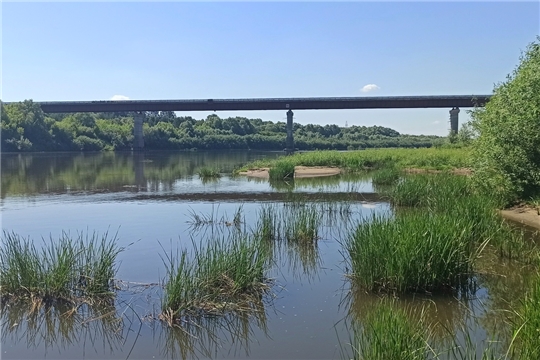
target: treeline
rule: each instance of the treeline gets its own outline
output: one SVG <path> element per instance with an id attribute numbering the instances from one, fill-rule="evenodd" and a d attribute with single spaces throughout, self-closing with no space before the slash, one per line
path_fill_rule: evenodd
<path id="1" fill-rule="evenodd" d="M 76 151 L 131 150 L 133 143 L 133 116 L 129 113 L 93 113 L 45 114 L 37 104 L 30 100 L 22 102 L 1 105 L 1 150 L 5 152 L 46 151 Z M 197 120 L 191 117 L 177 117 L 175 113 L 170 111 L 147 112 L 143 130 L 146 149 L 174 149 L 178 150 L 195 149 L 201 150 L 232 149 L 282 150 L 285 148 L 286 126 L 284 122 L 275 122 L 239 117 L 231 117 L 223 119 L 213 114 L 202 120 Z M 301 150 L 331 149 L 338 150 L 390 147 L 429 147 L 442 144 L 445 138 L 434 136 L 403 135 L 392 129 L 379 126 L 366 127 L 360 126 L 340 127 L 336 125 L 302 125 L 295 122 L 294 129 L 295 147 Z"/>

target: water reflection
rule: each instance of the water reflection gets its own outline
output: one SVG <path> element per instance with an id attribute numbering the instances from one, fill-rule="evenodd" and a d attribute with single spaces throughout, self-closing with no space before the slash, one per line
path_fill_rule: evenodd
<path id="1" fill-rule="evenodd" d="M 46 306 L 35 310 L 30 304 L 2 304 L 1 311 L 2 344 L 10 343 L 12 346 L 20 344 L 26 348 L 47 352 L 52 349 L 58 350 L 59 353 L 72 347 L 77 348 L 79 353 L 92 349 L 97 353 L 104 351 L 111 353 L 121 349 L 125 343 L 126 331 L 123 318 L 119 316 L 114 305 L 92 306 L 85 304 L 75 308 L 67 305 L 57 304 Z"/>
<path id="2" fill-rule="evenodd" d="M 227 357 L 250 356 L 250 344 L 256 339 L 258 341 L 265 337 L 268 338 L 267 315 L 262 300 L 254 304 L 252 311 L 229 313 L 223 316 L 207 317 L 184 318 L 181 324 L 173 327 L 163 326 L 159 328 L 159 341 L 162 345 L 162 357 L 174 359 L 183 359 L 195 357 L 213 358 L 225 355 Z"/>

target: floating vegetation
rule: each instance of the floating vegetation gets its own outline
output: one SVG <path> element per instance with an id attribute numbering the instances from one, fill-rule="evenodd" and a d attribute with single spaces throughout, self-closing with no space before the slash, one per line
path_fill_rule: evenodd
<path id="1" fill-rule="evenodd" d="M 187 221 L 192 227 L 196 229 L 203 226 L 210 225 L 208 226 L 218 225 L 233 226 L 239 228 L 243 221 L 243 207 L 244 206 L 240 205 L 235 212 L 232 219 L 229 219 L 226 214 L 219 217 L 219 205 L 216 209 L 212 204 L 212 209 L 210 213 L 198 213 L 190 208 L 189 214 L 190 220 Z"/>
<path id="2" fill-rule="evenodd" d="M 227 237 L 217 238 L 211 238 L 203 245 L 197 246 L 195 243 L 191 255 L 186 249 L 174 255 L 170 254 L 166 255 L 164 261 L 167 268 L 166 282 L 164 286 L 165 293 L 162 304 L 162 313 L 160 318 L 171 325 L 183 317 L 193 315 L 223 314 L 229 311 L 249 311 L 254 303 L 260 300 L 263 294 L 270 289 L 269 279 L 264 275 L 269 266 L 267 249 L 251 237 L 241 233 L 233 233 Z"/>
<path id="3" fill-rule="evenodd" d="M 94 233 L 86 236 L 81 233 L 74 239 L 68 234 L 64 232 L 59 239 L 44 240 L 41 248 L 37 248 L 34 241 L 29 238 L 24 238 L 14 233 L 4 232 L 0 252 L 0 290 L 3 300 L 29 299 L 35 304 L 47 304 L 58 301 L 73 303 L 109 298 L 115 295 L 113 281 L 116 271 L 115 263 L 117 255 L 124 249 L 116 246 L 116 236 L 110 239 L 107 232 L 101 237 Z"/>

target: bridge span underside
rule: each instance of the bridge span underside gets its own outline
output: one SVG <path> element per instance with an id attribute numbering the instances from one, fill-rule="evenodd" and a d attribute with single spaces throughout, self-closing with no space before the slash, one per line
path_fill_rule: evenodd
<path id="1" fill-rule="evenodd" d="M 144 145 L 142 126 L 145 111 L 229 111 L 264 110 L 287 110 L 287 128 L 286 151 L 289 153 L 294 151 L 294 143 L 292 131 L 293 117 L 293 110 L 351 109 L 443 108 L 450 108 L 451 131 L 458 132 L 458 115 L 460 107 L 482 107 L 490 99 L 491 95 L 452 95 L 450 96 L 404 96 L 382 97 L 356 97 L 282 98 L 234 99 L 165 100 L 132 100 L 110 101 L 73 101 L 39 102 L 43 111 L 49 113 L 82 112 L 135 112 L 134 140 L 134 149 L 142 149 Z"/>

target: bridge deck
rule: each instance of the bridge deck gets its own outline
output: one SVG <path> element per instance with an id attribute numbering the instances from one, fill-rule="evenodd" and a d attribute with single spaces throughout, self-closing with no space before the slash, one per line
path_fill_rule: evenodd
<path id="1" fill-rule="evenodd" d="M 72 112 L 110 112 L 133 111 L 231 111 L 254 110 L 289 110 L 345 109 L 437 108 L 468 107 L 482 106 L 490 99 L 491 95 L 454 95 L 452 96 L 401 96 L 379 97 L 330 97 L 308 98 L 265 98 L 243 99 L 212 99 L 178 100 L 137 100 L 115 101 L 73 101 L 39 102 L 43 111 L 49 113 Z"/>

